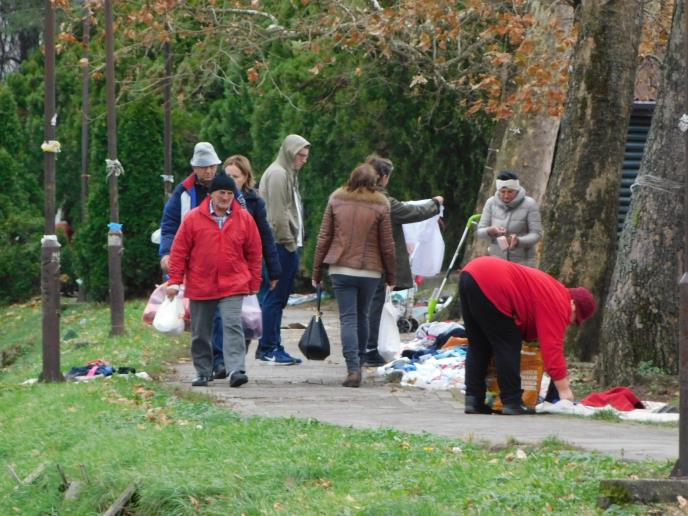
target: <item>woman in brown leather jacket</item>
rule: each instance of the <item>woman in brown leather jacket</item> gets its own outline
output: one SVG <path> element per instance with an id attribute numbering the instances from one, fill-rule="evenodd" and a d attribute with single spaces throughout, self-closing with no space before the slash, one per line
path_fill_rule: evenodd
<path id="1" fill-rule="evenodd" d="M 372 298 L 380 278 L 384 277 L 388 286 L 395 285 L 395 258 L 389 202 L 384 195 L 376 190 L 377 174 L 369 164 L 356 166 L 345 185 L 331 194 L 323 218 L 314 258 L 312 280 L 314 287 L 321 282 L 323 264 L 329 264 L 329 273 L 339 308 L 341 338 L 348 374 L 342 385 L 346 387 L 359 387 L 361 380 L 361 359 L 365 352 L 369 329 L 369 311 Z"/>

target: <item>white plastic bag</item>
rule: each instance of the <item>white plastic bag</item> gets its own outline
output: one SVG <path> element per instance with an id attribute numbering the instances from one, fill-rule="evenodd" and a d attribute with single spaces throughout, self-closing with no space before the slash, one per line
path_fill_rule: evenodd
<path id="1" fill-rule="evenodd" d="M 171 336 L 181 335 L 184 330 L 184 315 L 185 311 L 183 301 L 177 296 L 172 301 L 167 295 L 157 312 L 153 321 L 153 327 L 161 333 Z"/>
<path id="2" fill-rule="evenodd" d="M 262 313 L 256 294 L 243 297 L 241 317 L 245 340 L 258 339 L 262 337 Z"/>
<path id="3" fill-rule="evenodd" d="M 383 358 L 388 362 L 394 360 L 400 356 L 401 348 L 401 341 L 397 323 L 398 315 L 397 310 L 391 299 L 391 291 L 388 287 L 385 303 L 383 307 L 380 324 L 378 338 L 378 351 Z"/>
<path id="4" fill-rule="evenodd" d="M 410 248 L 410 262 L 413 275 L 427 277 L 434 276 L 440 273 L 444 256 L 445 249 L 445 245 L 438 222 L 442 212 L 440 210 L 440 214 L 420 222 L 409 224 L 404 224 L 403 228 L 407 244 Z"/>

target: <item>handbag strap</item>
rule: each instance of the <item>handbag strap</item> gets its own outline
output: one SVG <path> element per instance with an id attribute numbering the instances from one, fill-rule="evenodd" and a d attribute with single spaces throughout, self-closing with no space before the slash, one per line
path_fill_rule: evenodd
<path id="1" fill-rule="evenodd" d="M 316 312 L 319 316 L 321 312 L 321 304 L 322 288 L 320 284 L 317 284 L 316 289 Z"/>

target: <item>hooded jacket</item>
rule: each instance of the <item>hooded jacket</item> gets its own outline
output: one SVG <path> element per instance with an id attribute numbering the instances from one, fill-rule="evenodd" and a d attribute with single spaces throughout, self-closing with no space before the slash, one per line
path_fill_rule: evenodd
<path id="1" fill-rule="evenodd" d="M 542 232 L 540 212 L 537 203 L 533 198 L 526 196 L 525 189 L 521 186 L 517 195 L 510 203 L 506 204 L 499 197 L 498 193 L 488 199 L 484 207 L 478 227 L 477 232 L 478 237 L 491 242 L 488 251 L 490 255 L 535 268 L 536 260 L 534 245 L 541 239 Z M 496 238 L 488 235 L 487 230 L 490 226 L 500 226 L 505 227 L 508 235 L 516 234 L 518 238 L 518 244 L 513 250 L 502 250 L 497 243 Z"/>
<path id="2" fill-rule="evenodd" d="M 267 219 L 273 233 L 276 243 L 283 245 L 289 252 L 294 252 L 303 241 L 303 209 L 300 196 L 297 173 L 292 167 L 296 156 L 303 148 L 311 144 L 300 135 L 289 135 L 284 140 L 276 159 L 265 171 L 260 181 L 259 194 L 265 201 L 267 212 Z"/>
<path id="3" fill-rule="evenodd" d="M 210 197 L 206 197 L 198 207 L 190 211 L 182 223 L 173 242 L 170 256 L 169 285 L 178 285 L 185 282 L 185 296 L 193 300 L 211 300 L 238 295 L 245 295 L 260 290 L 262 268 L 261 239 L 253 217 L 246 210 L 242 209 L 236 198 L 232 201 L 230 215 L 221 228 L 210 213 Z"/>
<path id="4" fill-rule="evenodd" d="M 563 350 L 565 334 L 571 318 L 571 296 L 567 288 L 545 272 L 505 261 L 494 257 L 479 257 L 468 263 L 461 272 L 470 274 L 478 285 L 483 294 L 500 312 L 513 319 L 524 341 L 538 341 L 541 351 L 545 369 L 553 380 L 560 380 L 568 376 Z"/>
<path id="5" fill-rule="evenodd" d="M 350 268 L 380 272 L 385 278 L 386 283 L 391 285 L 395 284 L 395 255 L 389 202 L 381 192 L 361 190 L 352 192 L 340 187 L 330 197 L 323 218 L 314 256 L 312 279 L 319 283 L 322 279 L 322 264 L 345 266 Z"/>

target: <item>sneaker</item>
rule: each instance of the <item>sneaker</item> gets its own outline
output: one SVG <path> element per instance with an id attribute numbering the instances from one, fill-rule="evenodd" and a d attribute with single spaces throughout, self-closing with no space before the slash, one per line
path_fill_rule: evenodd
<path id="1" fill-rule="evenodd" d="M 299 358 L 291 356 L 282 346 L 279 346 L 278 349 L 280 353 L 281 354 L 289 358 L 296 364 L 301 364 L 302 360 Z"/>
<path id="2" fill-rule="evenodd" d="M 244 384 L 248 382 L 248 378 L 244 371 L 233 371 L 229 376 L 229 383 L 230 387 L 239 387 Z"/>
<path id="3" fill-rule="evenodd" d="M 292 357 L 285 353 L 281 353 L 279 349 L 273 351 L 260 354 L 258 359 L 260 363 L 264 364 L 286 366 L 291 365 L 295 365 L 296 363 Z"/>
<path id="4" fill-rule="evenodd" d="M 379 367 L 387 364 L 387 362 L 379 353 L 377 349 L 373 349 L 375 350 L 370 350 L 366 352 L 363 358 L 363 366 L 370 367 Z"/>

